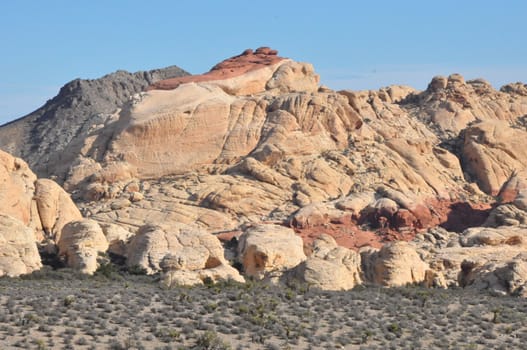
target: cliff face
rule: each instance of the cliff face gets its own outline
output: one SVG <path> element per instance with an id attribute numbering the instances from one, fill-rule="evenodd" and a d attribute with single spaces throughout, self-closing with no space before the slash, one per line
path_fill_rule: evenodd
<path id="1" fill-rule="evenodd" d="M 506 237 L 487 250 L 511 259 L 523 246 L 522 229 L 504 232 L 466 230 L 478 226 L 523 225 L 527 159 L 526 148 L 527 87 L 519 83 L 504 86 L 499 92 L 483 80 L 465 81 L 462 76 L 435 77 L 424 92 L 404 86 L 393 86 L 374 91 L 335 91 L 319 85 L 319 78 L 311 65 L 280 57 L 274 49 L 260 48 L 225 60 L 203 75 L 178 77 L 179 69 L 130 75 L 120 72 L 97 81 L 76 81 L 65 86 L 45 107 L 18 121 L 0 128 L 0 147 L 24 157 L 41 175 L 56 176 L 73 196 L 84 215 L 104 225 L 119 225 L 133 235 L 147 224 L 162 223 L 168 227 L 186 224 L 229 240 L 257 226 L 261 232 L 281 231 L 271 224 L 287 225 L 303 238 L 306 251 L 323 243 L 315 241 L 324 232 L 324 239 L 357 251 L 363 246 L 380 247 L 388 241 L 407 240 L 412 244 L 388 246 L 379 252 L 341 253 L 355 262 L 346 268 L 354 277 L 360 269 L 365 280 L 380 281 L 375 274 L 395 266 L 397 271 L 409 272 L 403 258 L 408 250 L 420 269 L 413 277 L 381 282 L 391 286 L 415 278 L 442 285 L 454 283 L 450 276 L 459 274 L 465 257 L 471 257 L 474 243 L 463 235 L 482 237 L 491 234 Z M 327 266 L 326 262 L 307 260 L 300 276 L 311 276 L 311 266 Z M 482 259 L 465 278 L 477 281 L 477 270 L 488 262 Z M 441 255 L 429 254 L 433 247 L 442 249 Z M 314 252 L 318 260 L 330 255 Z M 510 242 L 521 242 L 510 248 Z"/>

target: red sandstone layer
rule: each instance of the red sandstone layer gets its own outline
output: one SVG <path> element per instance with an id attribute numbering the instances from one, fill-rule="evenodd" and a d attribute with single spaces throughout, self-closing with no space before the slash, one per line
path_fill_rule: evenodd
<path id="1" fill-rule="evenodd" d="M 219 63 L 208 72 L 200 75 L 194 75 L 162 80 L 150 85 L 147 90 L 171 90 L 176 88 L 181 84 L 193 82 L 202 82 L 218 80 L 222 80 L 242 75 L 254 70 L 260 69 L 266 66 L 274 65 L 284 59 L 278 56 L 278 51 L 265 47 L 261 47 L 255 50 L 249 49 L 245 50 L 242 54 L 227 59 Z"/>
<path id="2" fill-rule="evenodd" d="M 450 231 L 459 232 L 471 227 L 481 226 L 489 215 L 492 205 L 485 203 L 474 203 L 432 199 L 421 205 L 417 205 L 414 210 L 400 210 L 389 217 L 370 213 L 359 218 L 348 216 L 319 225 L 306 227 L 298 227 L 293 224 L 294 231 L 303 238 L 305 246 L 310 246 L 314 240 L 322 234 L 327 234 L 333 237 L 339 245 L 355 250 L 365 246 L 371 246 L 377 248 L 388 242 L 401 240 L 408 241 L 413 239 L 418 232 L 433 227 L 440 226 Z M 370 226 L 371 230 L 365 230 L 360 227 Z"/>

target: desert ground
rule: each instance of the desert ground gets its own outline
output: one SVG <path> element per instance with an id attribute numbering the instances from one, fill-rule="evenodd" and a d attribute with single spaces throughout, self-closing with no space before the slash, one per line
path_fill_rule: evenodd
<path id="1" fill-rule="evenodd" d="M 16 278 L 0 278 L 2 313 L 0 317 L 0 343 L 3 349 L 473 349 L 503 349 L 522 348 L 527 340 L 527 300 L 508 296 L 498 296 L 466 289 L 426 289 L 416 286 L 389 288 L 361 286 L 349 291 L 335 292 L 315 290 L 303 285 L 275 286 L 261 282 L 236 283 L 228 281 L 196 287 L 177 287 L 166 289 L 161 287 L 156 276 L 134 275 L 106 267 L 92 276 L 83 275 L 68 269 L 54 271 L 47 268 L 33 274 Z"/>

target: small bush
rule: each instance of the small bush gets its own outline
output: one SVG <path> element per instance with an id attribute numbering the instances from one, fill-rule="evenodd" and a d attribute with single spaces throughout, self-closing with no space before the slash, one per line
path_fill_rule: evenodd
<path id="1" fill-rule="evenodd" d="M 197 338 L 196 345 L 192 348 L 195 350 L 228 350 L 232 349 L 231 345 L 223 341 L 220 336 L 218 336 L 215 332 L 211 331 L 206 331 Z"/>

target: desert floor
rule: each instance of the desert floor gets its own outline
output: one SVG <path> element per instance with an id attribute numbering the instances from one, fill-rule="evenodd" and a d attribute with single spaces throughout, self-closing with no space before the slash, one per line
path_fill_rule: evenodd
<path id="1" fill-rule="evenodd" d="M 513 297 L 496 296 L 468 290 L 435 290 L 416 287 L 393 288 L 363 287 L 344 292 L 328 292 L 311 290 L 305 286 L 276 287 L 256 282 L 244 284 L 226 283 L 195 287 L 161 288 L 155 277 L 123 274 L 112 271 L 91 276 L 83 276 L 67 269 L 57 271 L 45 270 L 22 278 L 0 278 L 0 348 L 6 349 L 295 349 L 518 349 L 527 347 L 527 300 Z"/>

